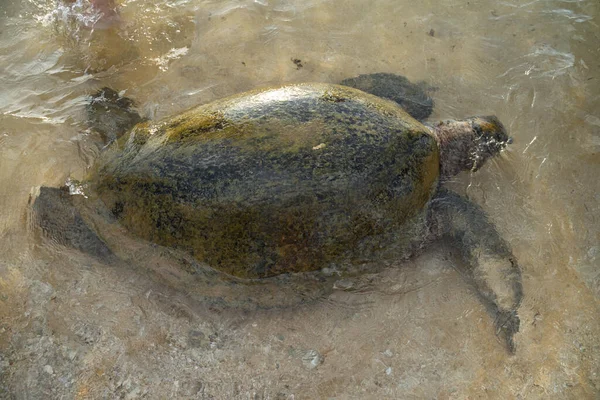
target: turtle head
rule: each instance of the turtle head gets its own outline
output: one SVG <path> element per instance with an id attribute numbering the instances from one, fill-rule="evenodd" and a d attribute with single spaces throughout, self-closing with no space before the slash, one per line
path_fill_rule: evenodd
<path id="1" fill-rule="evenodd" d="M 441 174 L 445 177 L 450 177 L 464 170 L 476 171 L 490 158 L 496 155 L 512 142 L 501 122 L 494 116 L 478 116 L 459 121 L 451 120 L 441 121 L 430 127 L 437 138 L 440 148 L 440 156 Z"/>

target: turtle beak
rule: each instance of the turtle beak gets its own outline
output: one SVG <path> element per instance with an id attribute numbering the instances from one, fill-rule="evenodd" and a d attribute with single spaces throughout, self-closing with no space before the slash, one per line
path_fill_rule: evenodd
<path id="1" fill-rule="evenodd" d="M 473 129 L 476 134 L 475 141 L 476 145 L 472 156 L 473 162 L 472 171 L 476 171 L 484 165 L 487 159 L 492 158 L 506 148 L 506 146 L 513 142 L 512 137 L 509 137 L 502 123 L 494 116 L 486 116 L 484 117 L 476 117 L 471 120 Z"/>
<path id="2" fill-rule="evenodd" d="M 486 156 L 486 158 L 493 156 L 503 150 L 507 145 L 512 143 L 512 138 L 508 136 L 505 128 L 496 116 L 486 116 L 484 117 L 476 117 L 472 119 L 472 124 L 473 128 L 476 133 L 476 139 L 479 152 Z"/>

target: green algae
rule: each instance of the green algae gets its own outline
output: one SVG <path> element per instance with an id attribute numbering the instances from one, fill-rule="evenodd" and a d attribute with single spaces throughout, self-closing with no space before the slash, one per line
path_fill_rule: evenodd
<path id="1" fill-rule="evenodd" d="M 138 125 L 112 152 L 101 160 L 91 179 L 99 196 L 123 225 L 135 235 L 162 245 L 183 249 L 215 268 L 242 278 L 261 278 L 283 273 L 315 270 L 346 260 L 365 259 L 390 246 L 403 246 L 395 242 L 407 221 L 421 214 L 437 184 L 439 172 L 439 155 L 436 141 L 428 130 L 391 103 L 352 89 L 323 84 L 306 84 L 249 92 L 193 109 L 173 118 L 151 124 Z"/>

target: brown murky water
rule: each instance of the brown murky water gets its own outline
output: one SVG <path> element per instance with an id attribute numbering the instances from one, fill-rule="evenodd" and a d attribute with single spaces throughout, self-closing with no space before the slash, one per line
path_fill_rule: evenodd
<path id="1" fill-rule="evenodd" d="M 280 1 L 125 0 L 120 2 L 121 25 L 110 30 L 89 30 L 81 20 L 93 18 L 81 0 L 70 8 L 60 7 L 52 0 L 4 1 L 0 4 L 0 342 L 0 398 L 31 399 L 163 398 L 224 399 L 403 398 L 592 399 L 600 397 L 600 4 L 595 0 L 431 1 L 365 1 L 331 0 Z M 109 227 L 107 237 L 124 262 L 105 266 L 75 251 L 41 240 L 29 221 L 28 201 L 41 185 L 58 186 L 70 178 L 82 178 L 97 155 L 95 133 L 86 130 L 83 108 L 88 94 L 107 85 L 137 100 L 139 112 L 152 120 L 249 88 L 288 82 L 313 81 L 332 82 L 370 72 L 392 72 L 436 86 L 434 119 L 495 113 L 506 124 L 515 140 L 508 150 L 477 173 L 458 176 L 450 186 L 476 201 L 488 212 L 522 264 L 525 299 L 520 308 L 521 330 L 516 336 L 517 354 L 511 357 L 494 333 L 492 320 L 470 286 L 460 277 L 460 263 L 451 248 L 440 243 L 410 262 L 340 282 L 328 296 L 307 300 L 302 289 L 267 285 L 234 290 L 207 275 L 189 277 L 184 256 L 127 237 L 119 227 Z"/>

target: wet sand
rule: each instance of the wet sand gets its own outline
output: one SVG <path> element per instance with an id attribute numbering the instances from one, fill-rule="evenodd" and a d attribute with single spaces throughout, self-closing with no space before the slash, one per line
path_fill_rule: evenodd
<path id="1" fill-rule="evenodd" d="M 110 30 L 81 29 L 73 10 L 57 9 L 53 0 L 0 5 L 0 186 L 0 398 L 17 399 L 91 398 L 310 399 L 316 398 L 363 399 L 400 398 L 595 399 L 600 395 L 600 223 L 600 92 L 599 5 L 592 1 L 457 2 L 357 1 L 155 1 L 119 1 L 122 23 Z M 28 201 L 41 185 L 58 186 L 69 178 L 82 179 L 98 154 L 98 137 L 85 126 L 85 96 L 106 85 L 136 100 L 141 115 L 154 120 L 244 90 L 281 83 L 309 81 L 338 82 L 345 78 L 371 72 L 392 72 L 429 83 L 436 105 L 431 120 L 495 114 L 505 123 L 515 141 L 502 155 L 475 173 L 458 175 L 448 186 L 481 204 L 511 246 L 523 269 L 524 300 L 519 310 L 522 330 L 516 335 L 517 353 L 511 357 L 495 334 L 492 320 L 470 284 L 461 275 L 462 265 L 456 250 L 444 242 L 431 247 L 421 257 L 377 268 L 376 272 L 341 279 L 321 293 L 299 283 L 272 282 L 233 289 L 226 280 L 207 269 L 193 273 L 188 256 L 130 238 L 121 227 L 99 220 L 97 224 L 122 261 L 109 266 L 41 238 L 31 221 Z"/>

